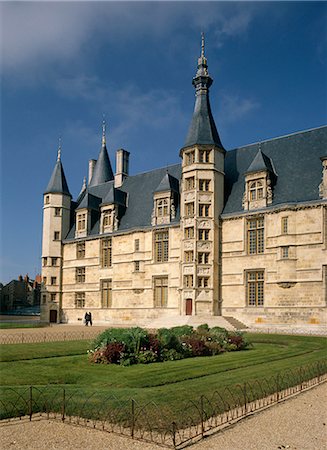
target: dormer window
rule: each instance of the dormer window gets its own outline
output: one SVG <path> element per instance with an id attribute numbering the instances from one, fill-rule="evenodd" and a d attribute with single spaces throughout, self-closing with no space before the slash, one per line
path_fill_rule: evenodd
<path id="1" fill-rule="evenodd" d="M 103 212 L 103 224 L 104 228 L 112 225 L 112 214 L 111 210 L 110 210 Z"/>
<path id="2" fill-rule="evenodd" d="M 101 233 L 106 233 L 116 231 L 118 227 L 118 219 L 116 215 L 117 213 L 116 209 L 113 204 L 111 207 L 105 206 L 107 207 L 102 208 L 101 217 Z"/>
<path id="3" fill-rule="evenodd" d="M 253 201 L 263 199 L 264 195 L 263 185 L 263 181 L 261 180 L 256 180 L 250 183 L 249 184 L 249 193 L 250 201 Z"/>
<path id="4" fill-rule="evenodd" d="M 169 214 L 168 206 L 168 199 L 159 199 L 161 200 L 157 200 L 156 203 L 157 217 L 161 217 L 166 216 Z"/>
<path id="5" fill-rule="evenodd" d="M 85 231 L 86 227 L 86 213 L 82 213 L 77 215 L 77 230 L 80 231 Z"/>

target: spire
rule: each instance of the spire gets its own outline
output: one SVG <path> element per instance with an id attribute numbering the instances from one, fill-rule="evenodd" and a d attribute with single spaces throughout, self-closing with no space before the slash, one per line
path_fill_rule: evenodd
<path id="1" fill-rule="evenodd" d="M 98 186 L 96 185 L 102 184 L 109 181 L 113 181 L 114 177 L 106 146 L 106 124 L 103 118 L 102 129 L 102 143 L 100 153 L 94 168 L 92 178 L 89 182 L 89 187 Z"/>
<path id="2" fill-rule="evenodd" d="M 61 139 L 59 139 L 59 144 L 56 164 L 52 173 L 50 180 L 46 189 L 45 194 L 50 193 L 58 193 L 67 195 L 71 196 L 66 179 L 61 161 Z"/>
<path id="3" fill-rule="evenodd" d="M 105 116 L 103 116 L 102 129 L 102 146 L 106 146 L 106 127 Z"/>
<path id="4" fill-rule="evenodd" d="M 60 161 L 61 159 L 61 137 L 59 137 L 58 152 L 57 157 L 57 161 Z"/>
<path id="5" fill-rule="evenodd" d="M 196 74 L 192 82 L 196 91 L 195 95 L 196 95 L 195 105 L 192 119 L 184 147 L 191 146 L 197 144 L 203 144 L 216 145 L 222 149 L 223 149 L 212 114 L 209 99 L 209 89 L 213 81 L 208 72 L 207 60 L 205 56 L 205 46 L 204 33 L 202 33 L 201 42 L 201 54 L 198 59 L 197 70 Z"/>

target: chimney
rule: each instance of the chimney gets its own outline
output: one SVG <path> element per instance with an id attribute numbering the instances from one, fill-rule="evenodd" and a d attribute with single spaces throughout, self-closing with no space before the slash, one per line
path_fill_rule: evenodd
<path id="1" fill-rule="evenodd" d="M 23 280 L 23 279 L 22 275 L 19 275 L 18 280 L 20 282 L 24 281 Z"/>
<path id="2" fill-rule="evenodd" d="M 94 170 L 97 160 L 93 159 L 92 159 L 90 160 L 89 161 L 89 166 L 88 179 L 88 183 L 89 185 L 92 178 Z"/>
<path id="3" fill-rule="evenodd" d="M 123 149 L 118 149 L 116 152 L 116 166 L 115 183 L 114 183 L 116 188 L 118 188 L 122 186 L 124 179 L 128 176 L 129 172 L 129 157 L 130 153 L 127 151 Z"/>

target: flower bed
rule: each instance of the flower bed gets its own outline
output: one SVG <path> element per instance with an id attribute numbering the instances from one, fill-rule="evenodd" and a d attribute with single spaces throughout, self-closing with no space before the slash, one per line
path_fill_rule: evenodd
<path id="1" fill-rule="evenodd" d="M 148 332 L 147 330 L 137 327 L 120 329 L 116 328 L 109 328 L 98 336 L 93 343 L 91 348 L 88 352 L 90 361 L 94 363 L 113 364 L 119 364 L 124 366 L 128 366 L 134 364 L 146 364 L 171 360 L 178 360 L 191 357 L 206 356 L 211 356 L 226 352 L 243 350 L 249 346 L 249 343 L 241 332 L 232 332 L 220 327 L 214 327 L 210 329 L 206 323 L 194 329 L 189 325 L 174 327 L 169 329 L 165 328 L 160 329 L 155 333 Z"/>

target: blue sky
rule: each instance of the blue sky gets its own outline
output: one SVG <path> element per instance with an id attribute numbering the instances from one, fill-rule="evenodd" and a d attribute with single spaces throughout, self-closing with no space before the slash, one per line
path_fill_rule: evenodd
<path id="1" fill-rule="evenodd" d="M 97 156 L 100 149 L 102 115 L 106 114 L 108 151 L 113 165 L 115 149 L 122 147 L 130 151 L 130 170 L 132 174 L 178 162 L 193 110 L 194 89 L 191 83 L 200 51 L 200 32 L 205 31 L 209 71 L 214 80 L 211 90 L 211 105 L 223 145 L 228 149 L 326 124 L 327 76 L 327 4 L 321 2 L 46 2 L 1 2 L 1 220 L 0 281 L 7 282 L 21 274 L 29 273 L 32 278 L 40 270 L 43 194 L 56 161 L 58 138 L 62 136 L 62 159 L 71 194 L 76 198 L 87 170 L 88 160 Z"/>

